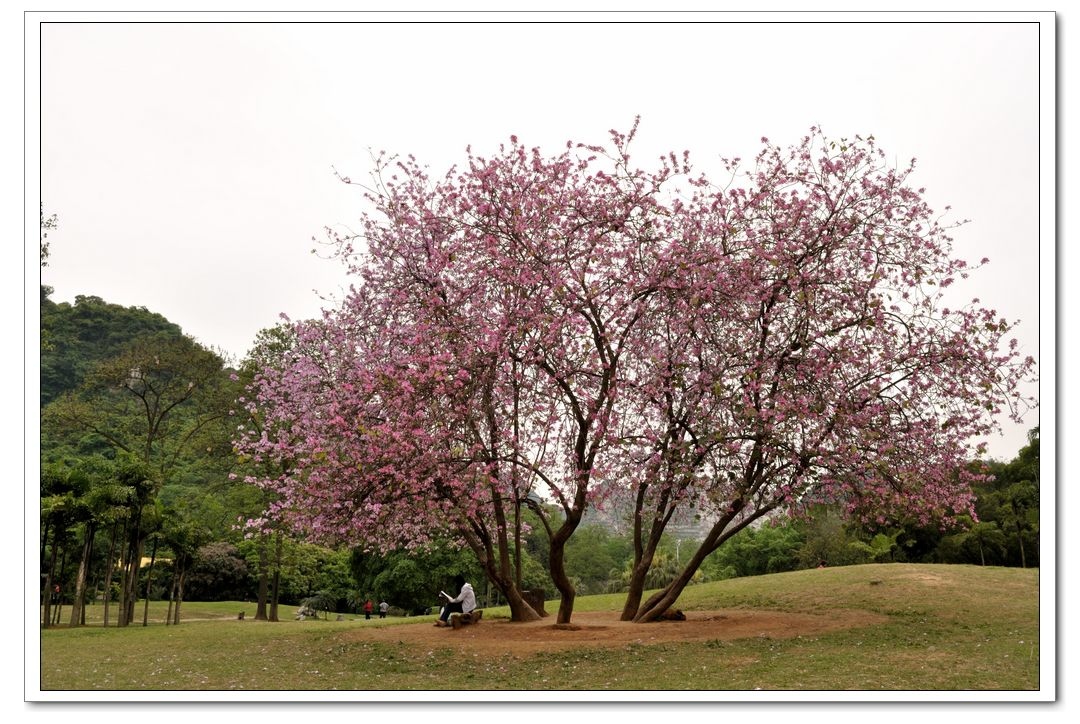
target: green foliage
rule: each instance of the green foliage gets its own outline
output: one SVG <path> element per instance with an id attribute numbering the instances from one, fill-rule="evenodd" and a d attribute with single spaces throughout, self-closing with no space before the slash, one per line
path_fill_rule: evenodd
<path id="1" fill-rule="evenodd" d="M 985 543 L 992 558 L 986 562 L 1007 565 L 1038 566 L 1039 518 L 1040 495 L 1039 484 L 1039 429 L 1035 428 L 1029 434 L 1029 442 L 1009 464 L 993 463 L 991 469 L 994 479 L 988 484 L 977 489 L 976 512 L 981 523 L 994 523 L 1001 536 L 985 528 L 977 534 L 981 543 Z"/>
<path id="2" fill-rule="evenodd" d="M 335 592 L 327 590 L 316 591 L 314 595 L 304 598 L 300 603 L 301 606 L 307 607 L 313 609 L 317 614 L 321 611 L 327 613 L 337 611 L 339 602 L 339 599 Z"/>
<path id="3" fill-rule="evenodd" d="M 801 523 L 804 541 L 797 554 L 798 568 L 815 568 L 821 565 L 830 566 L 842 566 L 866 562 L 866 554 L 855 544 L 860 541 L 854 532 L 854 527 L 846 524 L 838 511 L 829 507 L 819 507 Z"/>
<path id="4" fill-rule="evenodd" d="M 194 560 L 199 549 L 211 540 L 208 531 L 196 521 L 189 518 L 180 511 L 167 508 L 163 517 L 161 533 L 161 538 L 173 563 L 173 570 L 186 570 Z"/>
<path id="5" fill-rule="evenodd" d="M 957 526 L 950 529 L 922 526 L 910 520 L 892 520 L 879 527 L 863 527 L 842 522 L 836 513 L 817 510 L 806 522 L 808 537 L 800 565 L 810 566 L 815 557 L 832 566 L 873 561 L 957 563 L 1009 566 L 1034 567 L 1039 566 L 1039 429 L 1035 428 L 1029 432 L 1029 442 L 1010 463 L 992 461 L 986 465 L 992 479 L 973 487 L 976 517 L 960 516 Z"/>
<path id="6" fill-rule="evenodd" d="M 77 471 L 73 471 L 66 466 L 54 463 L 42 467 L 40 478 L 40 494 L 39 503 L 42 522 L 53 527 L 74 524 L 84 513 L 80 502 L 89 489 L 89 478 Z"/>
<path id="7" fill-rule="evenodd" d="M 996 522 L 990 521 L 971 522 L 965 530 L 945 538 L 940 545 L 942 558 L 975 562 L 981 565 L 995 564 L 1005 556 L 1007 538 Z"/>
<path id="8" fill-rule="evenodd" d="M 206 434 L 225 418 L 235 391 L 229 382 L 219 357 L 188 339 L 158 336 L 133 339 L 115 356 L 98 363 L 87 374 L 76 390 L 64 393 L 44 408 L 42 415 L 43 458 L 48 456 L 50 447 L 65 443 L 78 454 L 89 438 L 98 444 L 97 450 L 132 453 L 156 469 L 160 482 L 182 464 L 184 456 L 193 456 L 207 448 L 213 453 L 214 439 Z"/>
<path id="9" fill-rule="evenodd" d="M 881 533 L 875 534 L 868 543 L 856 540 L 848 544 L 864 555 L 869 562 L 889 562 L 893 560 L 893 554 L 897 547 L 897 541 L 900 531 L 895 531 L 890 534 Z"/>
<path id="10" fill-rule="evenodd" d="M 550 573 L 528 550 L 523 550 L 521 558 L 522 569 L 521 576 L 521 590 L 540 590 L 546 593 L 550 592 L 552 588 Z"/>
<path id="11" fill-rule="evenodd" d="M 43 202 L 40 206 L 40 267 L 45 268 L 48 264 L 48 259 L 50 255 L 50 243 L 47 239 L 49 231 L 57 228 L 58 224 L 57 214 L 45 215 Z"/>
<path id="12" fill-rule="evenodd" d="M 805 543 L 805 535 L 800 525 L 790 522 L 774 525 L 766 525 L 756 528 L 747 528 L 734 535 L 707 558 L 702 567 L 706 580 L 720 580 L 737 577 L 789 571 L 800 567 L 800 553 Z"/>
<path id="13" fill-rule="evenodd" d="M 921 529 L 916 526 L 906 526 L 901 541 L 910 545 L 911 537 L 929 541 L 930 545 L 908 546 L 907 560 L 932 562 L 1031 567 L 1039 566 L 1039 527 L 1040 505 L 1039 474 L 1039 427 L 1029 432 L 1027 445 L 1008 464 L 992 460 L 987 466 L 993 479 L 974 487 L 976 518 L 962 518 L 959 528 L 947 531 Z M 923 549 L 921 555 L 912 554 L 917 547 Z"/>
<path id="14" fill-rule="evenodd" d="M 77 296 L 74 303 L 55 303 L 43 295 L 41 306 L 42 337 L 48 339 L 48 347 L 42 350 L 40 363 L 41 371 L 40 403 L 43 407 L 66 392 L 73 392 L 83 383 L 90 371 L 100 364 L 115 357 L 135 339 L 140 337 L 183 338 L 181 328 L 158 314 L 150 312 L 144 307 L 125 307 L 108 303 L 96 296 Z"/>
<path id="15" fill-rule="evenodd" d="M 249 600 L 254 598 L 256 582 L 247 563 L 235 545 L 221 541 L 216 541 L 200 547 L 196 553 L 185 587 L 185 599 L 203 601 Z"/>
<path id="16" fill-rule="evenodd" d="M 565 554 L 565 568 L 580 596 L 608 591 L 612 578 L 617 576 L 632 560 L 633 553 L 631 541 L 625 536 L 617 536 L 603 525 L 591 524 L 581 526 L 574 534 L 567 544 Z"/>
<path id="17" fill-rule="evenodd" d="M 356 585 L 349 564 L 349 551 L 331 549 L 286 538 L 282 539 L 282 557 L 280 573 L 280 602 L 295 605 L 321 591 L 328 592 L 339 602 L 343 602 Z M 257 571 L 257 554 L 255 541 L 245 541 L 236 548 L 248 563 L 248 570 Z"/>
<path id="18" fill-rule="evenodd" d="M 450 590 L 452 578 L 460 574 L 472 583 L 479 597 L 483 595 L 484 590 L 480 583 L 485 577 L 471 550 L 464 548 L 459 550 L 445 544 L 427 550 L 409 551 L 394 551 L 382 556 L 355 548 L 350 555 L 350 567 L 357 583 L 360 599 L 385 600 L 391 605 L 412 613 L 419 613 L 441 604 L 439 590 Z"/>
<path id="19" fill-rule="evenodd" d="M 56 396 L 42 411 L 42 461 L 65 461 L 74 467 L 93 459 L 137 458 L 148 468 L 147 479 L 152 479 L 161 507 L 184 511 L 189 519 L 202 517 L 203 528 L 224 539 L 244 506 L 251 506 L 252 491 L 228 481 L 228 468 L 232 460 L 228 411 L 238 392 L 219 356 L 180 334 L 179 328 L 141 309 L 125 310 L 95 298 L 80 298 L 76 305 L 78 314 L 65 319 L 87 325 L 79 334 L 93 340 L 93 344 L 66 346 L 58 340 L 54 356 L 74 349 L 80 376 L 77 386 Z M 145 329 L 158 329 L 149 335 Z"/>

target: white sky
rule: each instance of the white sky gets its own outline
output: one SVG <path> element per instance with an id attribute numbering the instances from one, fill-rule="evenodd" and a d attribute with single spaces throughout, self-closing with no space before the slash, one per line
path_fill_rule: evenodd
<path id="1" fill-rule="evenodd" d="M 661 152 L 688 149 L 706 170 L 720 156 L 752 156 L 762 135 L 780 144 L 794 143 L 814 124 L 833 137 L 871 134 L 899 162 L 919 158 L 914 184 L 926 187 L 933 207 L 953 206 L 952 218 L 973 220 L 956 233 L 956 254 L 972 262 L 988 256 L 992 263 L 960 290 L 1021 324 L 1016 334 L 1023 350 L 1041 360 L 1043 425 L 1044 473 L 1054 479 L 1056 332 L 1055 241 L 1055 157 L 1055 89 L 1064 97 L 1064 70 L 1054 87 L 1053 14 L 773 15 L 658 15 L 631 18 L 613 15 L 497 16 L 509 20 L 547 20 L 547 24 L 371 23 L 373 16 L 350 16 L 356 24 L 285 24 L 290 15 L 53 13 L 37 38 L 37 16 L 3 26 L 9 73 L 25 70 L 25 288 L 27 381 L 35 379 L 37 193 L 61 226 L 50 234 L 52 256 L 41 277 L 61 302 L 82 294 L 161 313 L 203 343 L 241 358 L 258 330 L 274 324 L 282 311 L 297 319 L 314 315 L 347 281 L 336 263 L 313 258 L 311 238 L 328 225 L 350 225 L 360 216 L 359 194 L 335 181 L 332 167 L 356 178 L 368 172 L 368 148 L 414 154 L 438 173 L 463 158 L 466 144 L 486 152 L 511 135 L 554 152 L 568 140 L 604 142 L 608 128 L 626 129 L 641 114 L 636 157 L 644 164 Z M 991 455 L 1010 460 L 1040 416 L 1037 410 L 990 444 Z M 1066 531 L 1057 539 L 1050 514 L 1043 533 L 1064 548 Z M 27 428 L 33 428 L 37 394 L 29 392 Z M 1053 589 L 1041 597 L 1046 611 L 1054 611 Z M 1056 40 L 1064 67 L 1064 22 Z M 1044 548 L 1044 562 L 1052 576 L 1053 551 Z M 300 20 L 337 20 L 342 16 L 320 15 Z M 419 21 L 432 16 L 398 16 L 389 19 Z M 437 20 L 494 19 L 450 15 Z M 1061 304 L 1071 294 L 1064 275 Z M 21 166 L 12 152 L 7 167 Z"/>
<path id="2" fill-rule="evenodd" d="M 644 164 L 667 150 L 689 150 L 703 168 L 715 168 L 719 156 L 752 156 L 762 135 L 780 144 L 794 143 L 817 123 L 832 137 L 872 134 L 897 163 L 920 159 L 914 183 L 926 187 L 933 207 L 953 206 L 952 218 L 973 220 L 956 234 L 956 255 L 975 263 L 985 255 L 992 262 L 963 293 L 1022 323 L 1017 333 L 1025 352 L 1039 357 L 1039 25 L 1031 23 L 853 22 L 447 24 L 367 23 L 167 23 L 95 22 L 49 22 L 41 31 L 41 200 L 60 219 L 42 281 L 53 287 L 56 302 L 87 294 L 161 313 L 203 343 L 241 358 L 259 330 L 275 324 L 281 311 L 295 319 L 313 316 L 348 283 L 339 264 L 312 256 L 312 237 L 324 238 L 323 227 L 355 223 L 361 208 L 359 194 L 335 179 L 332 168 L 357 179 L 370 169 L 368 149 L 414 154 L 439 174 L 464 158 L 465 145 L 489 151 L 515 133 L 527 144 L 558 152 L 568 139 L 605 143 L 609 128 L 628 129 L 635 115 L 642 115 L 636 157 Z M 1039 418 L 1036 411 L 990 448 L 997 457 L 1011 459 Z"/>

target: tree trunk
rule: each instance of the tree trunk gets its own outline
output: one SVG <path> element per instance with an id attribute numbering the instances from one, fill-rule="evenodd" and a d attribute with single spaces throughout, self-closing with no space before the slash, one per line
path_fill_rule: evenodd
<path id="1" fill-rule="evenodd" d="M 103 622 L 103 627 L 108 627 L 109 621 L 109 611 L 111 595 L 111 585 L 114 562 L 114 558 L 116 535 L 116 525 L 114 525 L 110 538 L 110 544 L 108 553 L 104 585 L 104 599 Z"/>
<path id="2" fill-rule="evenodd" d="M 140 537 L 136 542 L 130 566 L 130 579 L 128 588 L 126 625 L 134 621 L 135 607 L 138 597 L 138 576 L 141 569 L 141 562 L 145 548 L 145 541 Z"/>
<path id="3" fill-rule="evenodd" d="M 269 619 L 272 622 L 279 622 L 279 617 L 278 608 L 280 588 L 280 575 L 282 563 L 283 546 L 282 535 L 279 531 L 276 536 L 275 549 L 275 554 L 271 593 L 271 597 Z"/>
<path id="4" fill-rule="evenodd" d="M 514 557 L 515 577 L 514 581 L 516 588 L 520 591 L 522 588 L 522 569 L 521 540 L 522 531 L 521 508 L 520 497 L 515 484 L 515 506 L 514 523 L 515 527 L 514 540 Z"/>
<path id="5" fill-rule="evenodd" d="M 505 547 L 501 549 L 499 555 L 495 557 L 491 538 L 482 538 L 477 530 L 463 529 L 462 534 L 484 571 L 486 577 L 506 599 L 511 611 L 511 621 L 516 622 L 539 620 L 541 616 L 523 598 L 520 590 L 515 583 L 509 560 L 508 552 Z M 503 543 L 507 543 L 504 536 Z"/>
<path id="6" fill-rule="evenodd" d="M 550 540 L 549 551 L 549 562 L 552 581 L 560 595 L 560 604 L 556 620 L 557 624 L 570 624 L 576 593 L 576 591 L 565 570 L 565 545 L 580 519 L 580 514 L 572 517 L 568 516 L 564 523 Z"/>
<path id="7" fill-rule="evenodd" d="M 1026 560 L 1023 542 L 1021 525 L 1020 524 L 1019 519 L 1017 519 L 1016 523 L 1018 542 L 1022 568 L 1026 569 Z"/>
<path id="8" fill-rule="evenodd" d="M 651 597 L 639 610 L 633 619 L 635 623 L 653 621 L 669 609 L 676 601 L 703 561 L 715 548 L 706 548 L 703 544 L 697 550 L 692 558 L 675 579 L 663 589 Z"/>
<path id="9" fill-rule="evenodd" d="M 178 625 L 180 622 L 180 609 L 183 598 L 184 586 L 184 580 L 186 576 L 186 564 L 181 570 L 177 577 L 176 588 L 176 602 L 172 612 L 174 625 Z"/>
<path id="10" fill-rule="evenodd" d="M 144 608 L 143 623 L 144 628 L 148 625 L 148 610 L 151 591 L 152 577 L 156 555 L 157 543 L 157 539 L 155 538 L 148 569 Z"/>
<path id="11" fill-rule="evenodd" d="M 50 531 L 50 522 L 47 516 L 44 522 L 40 547 L 40 570 L 45 572 L 48 544 L 48 538 Z M 45 596 L 43 596 L 42 605 L 45 603 Z"/>
<path id="12" fill-rule="evenodd" d="M 620 618 L 621 621 L 633 621 L 639 609 L 643 595 L 647 576 L 653 560 L 653 552 L 649 552 L 648 556 L 643 556 L 639 561 L 635 562 L 631 572 L 629 587 Z"/>
<path id="13" fill-rule="evenodd" d="M 508 528 L 504 498 L 496 485 L 491 485 L 491 504 L 496 524 L 496 540 L 492 541 L 490 534 L 479 527 L 466 537 L 485 570 L 488 578 L 506 598 L 511 611 L 511 622 L 538 620 L 540 616 L 522 597 L 519 583 L 520 577 L 520 557 L 516 566 L 511 563 Z M 520 554 L 520 497 L 515 487 L 514 491 L 515 515 L 515 556 Z M 495 416 L 491 404 L 490 387 L 485 387 L 484 406 L 488 414 L 489 430 L 496 431 Z M 493 432 L 489 442 L 491 450 L 497 450 L 497 441 Z M 497 479 L 501 476 L 497 463 L 493 470 L 493 477 Z"/>
<path id="14" fill-rule="evenodd" d="M 120 601 L 119 626 L 126 627 L 134 620 L 134 611 L 137 598 L 137 586 L 143 548 L 143 541 L 141 534 L 142 507 L 140 505 L 134 512 L 130 528 L 126 532 L 126 537 L 122 567 L 121 594 Z"/>
<path id="15" fill-rule="evenodd" d="M 258 588 L 257 609 L 255 615 L 255 620 L 264 621 L 268 620 L 267 609 L 267 603 L 269 583 L 269 562 L 266 548 L 267 544 L 267 536 L 260 534 L 257 546 L 258 562 Z"/>
<path id="16" fill-rule="evenodd" d="M 165 620 L 165 625 L 167 626 L 171 624 L 172 613 L 175 597 L 175 572 L 174 575 L 174 579 L 170 586 L 167 610 Z"/>
<path id="17" fill-rule="evenodd" d="M 126 616 L 127 612 L 127 586 L 129 571 L 126 553 L 122 553 L 120 563 L 119 598 L 117 605 L 117 627 L 122 627 L 126 626 L 127 622 Z M 126 551 L 126 545 L 124 550 Z"/>
<path id="18" fill-rule="evenodd" d="M 43 628 L 47 628 L 51 626 L 52 622 L 52 615 L 53 583 L 55 579 L 57 552 L 56 534 L 54 532 L 54 539 L 52 548 L 49 558 L 49 566 L 46 574 L 43 593 L 43 606 L 41 622 Z"/>
<path id="19" fill-rule="evenodd" d="M 665 528 L 675 508 L 667 506 L 667 497 L 663 496 L 650 526 L 648 539 L 643 542 L 643 529 L 642 512 L 645 500 L 645 488 L 639 492 L 635 511 L 634 532 L 634 545 L 635 557 L 626 598 L 620 620 L 625 621 L 633 621 L 638 612 L 649 572 Z"/>
<path id="20" fill-rule="evenodd" d="M 61 589 L 56 596 L 56 607 L 53 613 L 53 625 L 59 625 L 62 615 L 63 585 L 65 578 L 66 561 L 68 552 L 65 547 L 61 558 L 58 575 L 56 580 L 60 582 Z"/>
<path id="21" fill-rule="evenodd" d="M 120 594 L 117 609 L 117 627 L 125 627 L 129 622 L 129 583 L 131 578 L 130 563 L 131 551 L 129 546 L 124 545 L 124 552 L 121 557 L 120 566 L 121 573 L 120 582 Z"/>
<path id="22" fill-rule="evenodd" d="M 484 566 L 488 581 L 494 584 L 497 590 L 506 600 L 511 612 L 511 622 L 535 621 L 541 618 L 540 614 L 533 609 L 523 597 L 520 590 L 513 580 L 509 580 L 500 575 L 489 562 Z"/>
<path id="23" fill-rule="evenodd" d="M 75 582 L 75 589 L 72 610 L 69 625 L 73 627 L 85 623 L 85 603 L 86 587 L 92 557 L 94 536 L 96 532 L 92 523 L 88 521 L 84 530 L 84 540 Z"/>
<path id="24" fill-rule="evenodd" d="M 669 609 L 692 579 L 703 561 L 723 543 L 758 519 L 775 509 L 779 503 L 768 505 L 755 510 L 732 527 L 728 527 L 744 506 L 740 503 L 735 503 L 713 526 L 681 572 L 671 583 L 648 599 L 639 609 L 633 619 L 635 623 L 653 621 Z"/>

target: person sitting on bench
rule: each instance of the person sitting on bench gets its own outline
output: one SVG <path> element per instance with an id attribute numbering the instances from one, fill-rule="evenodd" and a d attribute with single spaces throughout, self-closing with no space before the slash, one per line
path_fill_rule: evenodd
<path id="1" fill-rule="evenodd" d="M 456 597 L 452 597 L 444 591 L 440 591 L 441 595 L 447 599 L 447 603 L 443 607 L 439 620 L 435 622 L 435 627 L 442 627 L 449 626 L 448 619 L 452 613 L 469 613 L 476 608 L 476 598 L 472 587 L 461 574 L 454 577 L 455 586 L 459 588 L 460 592 Z"/>

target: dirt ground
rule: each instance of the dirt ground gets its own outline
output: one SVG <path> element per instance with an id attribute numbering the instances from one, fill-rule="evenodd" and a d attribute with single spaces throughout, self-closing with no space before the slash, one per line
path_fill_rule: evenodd
<path id="1" fill-rule="evenodd" d="M 528 655 L 536 652 L 585 647 L 621 647 L 633 644 L 646 645 L 676 642 L 723 640 L 758 637 L 779 639 L 820 634 L 825 632 L 874 624 L 885 620 L 884 616 L 857 610 L 835 611 L 820 615 L 748 610 L 725 610 L 721 611 L 687 611 L 685 621 L 668 621 L 640 624 L 618 621 L 618 612 L 590 612 L 574 613 L 569 627 L 556 627 L 554 615 L 535 622 L 521 623 L 489 619 L 457 629 L 434 627 L 431 623 L 391 626 L 350 632 L 350 638 L 428 647 L 450 645 L 461 650 L 489 655 Z"/>

